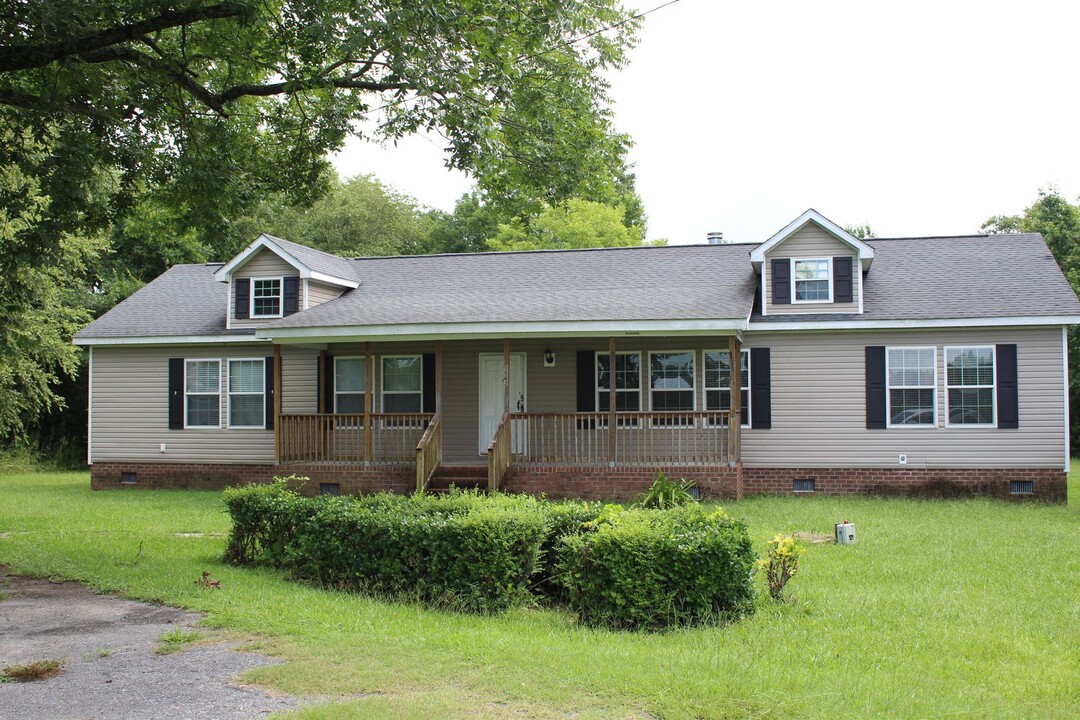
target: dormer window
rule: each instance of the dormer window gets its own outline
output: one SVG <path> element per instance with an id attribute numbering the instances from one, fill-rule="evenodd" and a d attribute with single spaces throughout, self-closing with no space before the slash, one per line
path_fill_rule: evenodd
<path id="1" fill-rule="evenodd" d="M 252 285 L 250 317 L 255 318 L 281 317 L 282 289 L 282 278 L 272 278 L 270 279 L 252 279 Z"/>
<path id="2" fill-rule="evenodd" d="M 794 280 L 794 302 L 832 302 L 831 269 L 831 258 L 819 258 L 817 259 L 792 259 L 792 276 Z"/>

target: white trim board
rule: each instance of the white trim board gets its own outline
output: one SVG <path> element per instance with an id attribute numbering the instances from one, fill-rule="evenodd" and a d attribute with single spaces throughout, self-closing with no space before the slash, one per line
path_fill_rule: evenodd
<path id="1" fill-rule="evenodd" d="M 746 330 L 750 332 L 791 331 L 851 330 L 896 329 L 920 329 L 961 327 L 1050 326 L 1080 324 L 1080 316 L 1065 316 L 1027 316 L 984 318 L 908 319 L 882 320 L 842 320 L 818 321 L 748 322 Z"/>
<path id="2" fill-rule="evenodd" d="M 811 208 L 806 211 L 763 243 L 755 247 L 750 253 L 751 261 L 757 263 L 764 262 L 766 254 L 808 224 L 813 222 L 827 232 L 857 251 L 859 260 L 863 262 L 865 269 L 874 258 L 874 251 L 872 247 L 853 236 L 841 227 Z"/>
<path id="3" fill-rule="evenodd" d="M 214 273 L 214 279 L 223 282 L 230 282 L 232 272 L 246 264 L 258 251 L 265 248 L 299 271 L 301 278 L 308 278 L 317 280 L 321 282 L 348 288 L 358 288 L 360 283 L 356 280 L 338 277 L 314 271 L 276 243 L 272 237 L 262 233 L 258 238 Z"/>
<path id="4" fill-rule="evenodd" d="M 172 336 L 145 336 L 85 338 L 74 338 L 72 343 L 79 346 L 157 345 L 215 344 L 230 343 L 267 343 L 269 339 L 257 337 L 251 334 L 241 336 L 235 335 L 194 335 Z"/>

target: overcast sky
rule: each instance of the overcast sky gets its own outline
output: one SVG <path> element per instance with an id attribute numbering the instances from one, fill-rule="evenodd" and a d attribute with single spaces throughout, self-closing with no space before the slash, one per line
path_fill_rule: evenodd
<path id="1" fill-rule="evenodd" d="M 1066 1 L 982 2 L 720 2 L 716 0 L 682 0 L 647 16 L 629 67 L 612 76 L 617 128 L 635 139 L 630 156 L 649 218 L 648 237 L 678 243 L 704 243 L 706 232 L 719 229 L 731 241 L 761 242 L 810 206 L 841 225 L 870 223 L 879 237 L 971 233 L 990 215 L 1018 213 L 1036 197 L 1038 188 L 1054 184 L 1072 201 L 1080 194 L 1080 4 Z M 456 198 L 471 187 L 467 177 L 446 171 L 438 139 L 416 137 L 386 148 L 352 142 L 334 160 L 342 176 L 368 171 L 427 205 L 451 211 Z M 638 0 L 638 10 L 650 10 L 664 0 Z"/>

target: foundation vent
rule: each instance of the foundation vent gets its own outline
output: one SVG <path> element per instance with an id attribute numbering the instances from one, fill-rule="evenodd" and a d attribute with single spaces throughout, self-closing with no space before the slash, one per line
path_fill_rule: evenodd
<path id="1" fill-rule="evenodd" d="M 340 483 L 320 483 L 320 495 L 340 496 Z"/>
<path id="2" fill-rule="evenodd" d="M 811 493 L 815 491 L 816 478 L 797 478 L 793 480 L 793 492 L 800 493 Z"/>
<path id="3" fill-rule="evenodd" d="M 1028 480 L 1014 480 L 1010 482 L 1010 493 L 1014 495 L 1030 494 L 1034 494 L 1034 481 Z"/>
<path id="4" fill-rule="evenodd" d="M 129 471 L 123 471 L 120 475 L 120 483 L 127 485 L 133 485 L 137 484 L 137 473 Z"/>

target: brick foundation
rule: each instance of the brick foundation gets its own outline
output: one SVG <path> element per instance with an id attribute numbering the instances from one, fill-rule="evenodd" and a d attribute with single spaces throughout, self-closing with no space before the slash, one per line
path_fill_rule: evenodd
<path id="1" fill-rule="evenodd" d="M 503 489 L 553 498 L 629 499 L 649 488 L 657 470 L 663 470 L 670 478 L 695 481 L 704 499 L 737 499 L 746 494 L 793 494 L 794 479 L 815 479 L 815 494 L 863 494 L 959 497 L 982 495 L 1013 499 L 1035 498 L 1055 502 L 1067 501 L 1067 474 L 1058 469 L 961 469 L 745 468 L 740 464 L 733 468 L 726 466 L 686 466 L 664 467 L 642 466 L 516 466 L 509 469 Z M 199 464 L 189 463 L 134 463 L 96 463 L 90 468 L 93 489 L 126 488 L 166 488 L 218 490 L 230 485 L 269 481 L 276 476 L 300 475 L 312 479 L 302 490 L 307 494 L 318 494 L 321 483 L 338 483 L 342 495 L 383 491 L 407 493 L 415 488 L 415 468 L 411 465 L 362 466 L 301 464 L 285 465 Z M 1011 495 L 1010 482 L 1016 480 L 1032 481 L 1032 495 Z M 122 473 L 136 472 L 136 484 L 121 483 Z"/>
<path id="2" fill-rule="evenodd" d="M 197 464 L 180 463 L 95 463 L 91 468 L 91 483 L 94 490 L 117 488 L 164 488 L 218 490 L 228 486 L 257 482 L 268 482 L 276 476 L 296 475 L 309 477 L 311 481 L 300 490 L 306 494 L 319 494 L 321 483 L 339 483 L 341 494 L 369 493 L 382 491 L 411 492 L 415 487 L 415 470 L 413 465 L 350 466 L 294 464 L 288 465 Z M 121 482 L 122 473 L 135 472 L 138 480 L 134 485 Z"/>
<path id="3" fill-rule="evenodd" d="M 793 481 L 797 479 L 815 479 L 814 494 L 866 494 L 939 497 L 963 497 L 982 495 L 1011 499 L 1035 498 L 1056 502 L 1065 502 L 1067 497 L 1067 475 L 1063 470 L 1046 468 L 1020 469 L 972 469 L 844 468 L 775 468 L 745 467 L 742 472 L 743 489 L 746 494 L 793 494 Z M 1013 480 L 1033 482 L 1033 493 L 1029 495 L 1014 495 L 1009 491 Z"/>
<path id="4" fill-rule="evenodd" d="M 509 469 L 504 485 L 506 492 L 541 494 L 553 499 L 576 498 L 601 500 L 614 499 L 630 499 L 643 492 L 650 486 L 658 470 L 662 470 L 671 479 L 684 479 L 695 482 L 703 499 L 738 499 L 743 492 L 742 467 L 740 463 L 733 468 L 726 466 L 679 466 L 675 467 L 635 466 L 514 466 Z"/>

